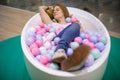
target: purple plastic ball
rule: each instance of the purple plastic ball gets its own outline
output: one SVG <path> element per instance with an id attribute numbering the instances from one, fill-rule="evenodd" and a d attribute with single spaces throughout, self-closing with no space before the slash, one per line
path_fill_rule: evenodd
<path id="1" fill-rule="evenodd" d="M 85 33 L 83 32 L 81 32 L 80 35 L 81 38 L 84 39 L 85 39 Z"/>
<path id="2" fill-rule="evenodd" d="M 98 42 L 98 38 L 95 36 L 91 36 L 90 39 L 91 42 L 96 43 Z"/>
<path id="3" fill-rule="evenodd" d="M 71 56 L 73 53 L 73 49 L 69 48 L 67 50 L 67 56 Z"/>
<path id="4" fill-rule="evenodd" d="M 101 42 L 99 42 L 95 44 L 95 47 L 99 49 L 101 52 L 105 49 L 105 45 Z"/>
<path id="5" fill-rule="evenodd" d="M 94 64 L 94 57 L 91 55 L 90 54 L 85 62 L 85 67 L 88 67 Z"/>
<path id="6" fill-rule="evenodd" d="M 54 40 L 55 45 L 57 45 L 60 40 L 59 36 L 58 38 L 57 36 Z"/>

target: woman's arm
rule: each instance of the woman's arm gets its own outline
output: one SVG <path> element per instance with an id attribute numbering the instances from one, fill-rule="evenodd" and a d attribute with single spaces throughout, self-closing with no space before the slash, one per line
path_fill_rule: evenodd
<path id="1" fill-rule="evenodd" d="M 43 23 L 48 24 L 52 23 L 52 20 L 51 19 L 45 11 L 48 7 L 46 6 L 40 6 L 39 8 L 39 12 L 41 19 Z"/>

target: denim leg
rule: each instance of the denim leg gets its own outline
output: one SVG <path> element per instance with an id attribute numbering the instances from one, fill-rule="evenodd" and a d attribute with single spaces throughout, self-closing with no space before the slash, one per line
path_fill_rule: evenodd
<path id="1" fill-rule="evenodd" d="M 74 40 L 75 37 L 79 36 L 80 30 L 80 25 L 76 23 L 74 23 L 72 24 L 67 27 L 62 31 L 61 30 L 60 35 L 59 33 L 57 37 L 60 37 L 61 39 L 58 44 L 55 51 L 57 51 L 59 49 L 64 49 L 66 53 L 69 46 L 69 43 Z"/>

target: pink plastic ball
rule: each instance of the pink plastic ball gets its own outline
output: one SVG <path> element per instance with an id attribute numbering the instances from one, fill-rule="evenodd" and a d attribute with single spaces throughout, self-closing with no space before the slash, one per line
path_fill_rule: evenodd
<path id="1" fill-rule="evenodd" d="M 82 39 L 80 37 L 76 37 L 74 40 L 74 42 L 76 42 L 80 44 L 82 43 Z"/>
<path id="2" fill-rule="evenodd" d="M 41 31 L 37 31 L 36 34 L 43 36 L 44 33 Z"/>
<path id="3" fill-rule="evenodd" d="M 35 43 L 34 43 L 30 45 L 30 50 L 32 50 L 34 48 L 38 48 L 38 45 Z"/>
<path id="4" fill-rule="evenodd" d="M 46 32 L 45 28 L 43 28 L 40 30 L 44 33 L 46 33 Z"/>
<path id="5" fill-rule="evenodd" d="M 85 38 L 89 40 L 90 39 L 90 35 L 89 34 L 85 34 Z"/>
<path id="6" fill-rule="evenodd" d="M 45 66 L 49 68 L 50 67 L 50 63 L 47 63 Z"/>
<path id="7" fill-rule="evenodd" d="M 85 39 L 81 42 L 84 44 L 89 44 L 89 40 L 87 39 Z"/>
<path id="8" fill-rule="evenodd" d="M 71 21 L 72 23 L 77 22 L 77 18 L 73 17 L 72 16 Z"/>
<path id="9" fill-rule="evenodd" d="M 90 41 L 87 45 L 91 47 L 92 50 L 95 46 L 95 44 L 91 42 Z"/>
<path id="10" fill-rule="evenodd" d="M 42 29 L 40 26 L 35 26 L 35 28 L 36 32 Z"/>
<path id="11" fill-rule="evenodd" d="M 36 40 L 36 45 L 37 43 L 38 47 L 41 47 L 43 45 L 43 41 L 41 40 Z"/>
<path id="12" fill-rule="evenodd" d="M 39 55 L 40 51 L 39 52 L 39 48 L 35 47 L 37 48 L 32 48 L 31 52 L 33 56 L 35 56 Z"/>
<path id="13" fill-rule="evenodd" d="M 47 55 L 46 54 L 42 54 L 44 55 L 41 55 L 40 59 L 40 63 L 44 65 L 46 65 L 47 64 L 49 60 Z"/>
<path id="14" fill-rule="evenodd" d="M 39 25 L 42 29 L 44 27 L 44 23 L 42 22 L 40 22 Z"/>
<path id="15" fill-rule="evenodd" d="M 47 33 L 48 32 L 49 32 L 51 27 L 49 26 L 48 26 L 45 28 Z"/>

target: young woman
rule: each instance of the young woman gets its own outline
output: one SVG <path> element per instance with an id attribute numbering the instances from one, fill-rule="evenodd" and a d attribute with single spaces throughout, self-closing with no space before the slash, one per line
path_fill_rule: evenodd
<path id="1" fill-rule="evenodd" d="M 39 7 L 39 11 L 41 18 L 43 22 L 43 23 L 48 24 L 50 24 L 62 26 L 65 28 L 55 37 L 60 37 L 61 39 L 58 44 L 55 50 L 55 53 L 53 57 L 52 56 L 52 61 L 58 63 L 62 63 L 65 59 L 66 61 L 67 57 L 66 53 L 69 46 L 69 43 L 74 40 L 75 37 L 79 36 L 81 27 L 80 28 L 80 24 L 76 23 L 71 23 L 71 24 L 66 22 L 66 18 L 69 17 L 70 17 L 70 15 L 66 7 L 60 4 L 55 4 L 57 5 L 53 6 L 53 17 L 57 22 L 58 23 L 53 22 L 49 15 L 47 14 L 45 10 L 49 7 L 52 7 L 50 6 L 41 6 Z"/>

